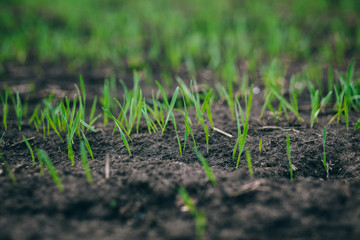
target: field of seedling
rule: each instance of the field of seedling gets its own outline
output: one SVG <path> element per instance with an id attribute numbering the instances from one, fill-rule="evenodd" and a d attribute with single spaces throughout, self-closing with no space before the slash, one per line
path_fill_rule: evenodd
<path id="1" fill-rule="evenodd" d="M 356 0 L 335 1 L 325 0 L 260 1 L 210 0 L 156 0 L 152 1 L 82 0 L 77 1 L 7 0 L 0 3 L 0 239 L 360 239 L 360 2 Z"/>

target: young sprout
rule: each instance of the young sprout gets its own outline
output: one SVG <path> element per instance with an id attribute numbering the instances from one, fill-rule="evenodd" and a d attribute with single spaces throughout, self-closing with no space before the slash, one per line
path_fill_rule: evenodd
<path id="1" fill-rule="evenodd" d="M 330 91 L 324 98 L 323 97 L 319 103 L 319 90 L 315 90 L 315 89 L 314 85 L 310 82 L 308 82 L 308 88 L 310 93 L 311 99 L 311 109 L 310 124 L 312 128 L 314 124 L 317 121 L 320 111 L 328 104 L 331 99 L 332 93 L 332 91 Z"/>
<path id="2" fill-rule="evenodd" d="M 98 118 L 99 119 L 102 115 L 103 114 L 98 114 L 98 115 L 94 117 L 96 109 L 97 101 L 97 96 L 95 96 L 93 102 L 90 112 L 89 119 L 89 125 L 92 126 Z"/>
<path id="3" fill-rule="evenodd" d="M 262 150 L 262 144 L 263 142 L 261 138 L 259 141 L 259 152 L 263 151 Z"/>
<path id="4" fill-rule="evenodd" d="M 48 124 L 50 124 L 53 129 L 58 136 L 60 138 L 62 142 L 64 141 L 59 132 L 56 125 L 53 120 L 50 116 L 48 112 L 48 109 L 45 109 L 44 112 L 43 112 L 47 120 Z"/>
<path id="5" fill-rule="evenodd" d="M 205 125 L 205 131 L 206 145 L 206 152 L 209 153 L 209 130 L 207 125 Z"/>
<path id="6" fill-rule="evenodd" d="M 185 205 L 188 209 L 191 214 L 195 219 L 196 229 L 196 239 L 199 240 L 203 240 L 205 239 L 206 231 L 206 222 L 207 222 L 205 213 L 202 211 L 197 210 L 197 209 L 193 201 L 190 196 L 187 192 L 183 187 L 179 187 L 178 192 L 182 199 Z"/>
<path id="7" fill-rule="evenodd" d="M 36 149 L 36 152 L 39 159 L 44 162 L 49 171 L 50 174 L 53 180 L 56 184 L 60 192 L 64 192 L 64 188 L 60 178 L 56 170 L 49 157 L 45 151 L 40 149 Z"/>
<path id="8" fill-rule="evenodd" d="M 249 169 L 249 173 L 251 177 L 253 177 L 253 173 L 252 162 L 250 152 L 248 148 L 246 148 L 245 151 L 246 155 L 247 163 Z"/>
<path id="9" fill-rule="evenodd" d="M 21 129 L 22 118 L 23 112 L 21 100 L 19 94 L 19 92 L 16 92 L 16 102 L 14 99 L 14 106 L 15 112 L 18 122 L 18 127 L 20 131 Z"/>
<path id="10" fill-rule="evenodd" d="M 22 137 L 30 152 L 32 158 L 33 166 L 35 166 L 35 157 L 32 149 L 30 144 L 26 138 L 27 137 L 23 136 Z"/>
<path id="11" fill-rule="evenodd" d="M 3 164 L 7 173 L 8 173 L 13 185 L 16 186 L 17 186 L 17 182 L 15 177 L 9 166 L 3 156 L 1 152 L 0 153 L 0 157 L 1 161 Z"/>
<path id="12" fill-rule="evenodd" d="M 356 131 L 360 129 L 360 120 L 359 118 L 355 127 L 355 131 Z"/>
<path id="13" fill-rule="evenodd" d="M 163 134 L 165 130 L 167 124 L 169 120 L 171 115 L 176 102 L 178 93 L 179 93 L 180 89 L 181 88 L 177 87 L 173 95 L 170 105 L 168 107 L 168 113 L 163 127 L 161 135 L 162 134 Z"/>
<path id="14" fill-rule="evenodd" d="M 290 139 L 288 133 L 286 135 L 287 151 L 288 158 L 289 164 L 290 176 L 291 182 L 293 179 L 293 173 L 292 169 L 291 154 L 290 143 Z"/>
<path id="15" fill-rule="evenodd" d="M 105 114 L 106 115 L 112 119 L 115 123 L 118 128 L 119 129 L 122 140 L 128 151 L 130 156 L 132 155 L 130 150 L 128 142 L 125 135 L 126 133 L 127 136 L 131 142 L 132 141 L 128 133 L 122 124 L 112 115 L 108 109 L 102 108 Z M 124 131 L 125 133 L 124 135 Z"/>
<path id="16" fill-rule="evenodd" d="M 324 126 L 323 133 L 323 165 L 328 177 L 328 169 L 326 159 L 325 145 L 326 139 L 326 129 Z"/>
<path id="17" fill-rule="evenodd" d="M 241 107 L 239 103 L 237 101 L 237 103 L 239 110 L 244 129 L 241 135 L 241 129 L 239 121 L 239 117 L 237 115 L 238 131 L 238 138 L 233 151 L 233 160 L 235 155 L 237 146 L 238 146 L 238 157 L 236 167 L 237 168 L 239 167 L 240 159 L 241 156 L 244 149 L 245 143 L 246 141 L 249 124 L 250 114 L 252 104 L 253 88 L 253 84 L 250 89 L 250 92 L 249 97 L 247 100 L 246 111 L 246 115 L 245 117 L 243 116 Z"/>
<path id="18" fill-rule="evenodd" d="M 270 83 L 272 90 L 272 92 L 276 97 L 279 101 L 279 117 L 281 113 L 281 111 L 282 107 L 286 115 L 286 109 L 289 109 L 297 118 L 299 122 L 302 122 L 303 120 L 300 115 L 298 109 L 297 97 L 294 91 L 292 94 L 292 96 L 293 98 L 290 103 L 284 99 L 284 97 L 280 93 L 276 87 L 271 83 Z"/>
<path id="19" fill-rule="evenodd" d="M 91 184 L 93 181 L 93 180 L 90 168 L 89 169 L 87 154 L 85 149 L 85 145 L 83 141 L 81 141 L 80 144 L 80 151 L 81 159 L 84 170 L 86 174 L 87 181 Z"/>
<path id="20" fill-rule="evenodd" d="M 73 165 L 74 167 L 74 154 L 72 145 L 72 141 L 70 137 L 69 138 L 69 134 L 67 134 L 67 142 L 68 154 L 68 158 L 70 159 L 72 167 Z"/>
<path id="21" fill-rule="evenodd" d="M 208 164 L 206 160 L 199 151 L 195 150 L 195 152 L 201 163 L 205 172 L 212 184 L 216 187 L 217 185 L 216 179 L 212 171 L 210 166 Z"/>
<path id="22" fill-rule="evenodd" d="M 28 124 L 32 124 L 34 121 L 34 125 L 36 129 L 36 131 L 39 131 L 39 129 L 41 125 L 41 121 L 38 112 L 39 114 L 39 112 L 41 105 L 39 104 L 37 104 L 28 122 Z"/>
<path id="23" fill-rule="evenodd" d="M 7 129 L 7 124 L 8 108 L 9 108 L 8 103 L 9 90 L 7 86 L 5 88 L 5 94 L 4 99 L 1 95 L 1 99 L 3 103 L 3 125 L 6 132 Z"/>

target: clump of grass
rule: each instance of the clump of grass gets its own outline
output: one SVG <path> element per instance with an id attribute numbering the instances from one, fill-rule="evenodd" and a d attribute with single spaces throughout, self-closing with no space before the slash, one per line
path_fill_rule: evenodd
<path id="1" fill-rule="evenodd" d="M 207 93 L 201 106 L 200 100 L 200 96 L 198 92 L 194 92 L 194 89 L 198 87 L 195 78 L 190 83 L 190 89 L 187 88 L 183 81 L 179 78 L 176 78 L 179 84 L 183 95 L 184 107 L 185 112 L 187 107 L 185 107 L 187 102 L 192 104 L 195 108 L 196 117 L 198 121 L 198 124 L 202 126 L 205 134 L 207 153 L 209 150 L 209 128 L 206 124 L 203 116 L 206 110 L 208 119 L 213 130 L 214 128 L 213 120 L 210 106 L 211 100 L 213 96 L 213 91 L 211 90 Z M 191 121 L 186 112 L 185 113 L 185 122 L 186 127 L 185 132 L 186 132 L 185 136 L 192 131 L 189 127 L 191 125 Z"/>
<path id="2" fill-rule="evenodd" d="M 30 144 L 25 136 L 22 136 L 22 137 L 30 152 L 32 158 L 33 166 L 35 166 L 35 157 L 33 151 L 33 150 Z"/>
<path id="3" fill-rule="evenodd" d="M 289 163 L 290 177 L 291 182 L 293 179 L 293 172 L 292 168 L 291 155 L 290 143 L 290 139 L 288 133 L 286 135 L 287 152 L 287 154 Z"/>
<path id="4" fill-rule="evenodd" d="M 7 173 L 8 173 L 13 185 L 16 186 L 17 186 L 17 181 L 14 175 L 6 161 L 1 152 L 0 153 L 0 158 L 4 166 Z"/>
<path id="5" fill-rule="evenodd" d="M 179 187 L 178 192 L 182 199 L 185 205 L 189 210 L 190 214 L 195 218 L 196 230 L 196 239 L 199 240 L 203 240 L 205 239 L 206 231 L 206 222 L 207 222 L 205 213 L 202 211 L 197 210 L 197 209 L 193 201 L 190 196 L 187 192 L 183 187 Z"/>
<path id="6" fill-rule="evenodd" d="M 81 141 L 80 144 L 80 151 L 81 159 L 84 170 L 86 174 L 87 181 L 91 184 L 93 181 L 92 175 L 88 163 L 87 153 L 85 149 L 85 145 L 83 141 Z"/>
<path id="7" fill-rule="evenodd" d="M 245 149 L 246 155 L 247 163 L 249 171 L 250 177 L 253 177 L 253 173 L 252 162 L 250 152 L 248 148 Z"/>
<path id="8" fill-rule="evenodd" d="M 334 107 L 337 112 L 329 122 L 329 124 L 335 119 L 337 118 L 337 123 L 339 124 L 341 119 L 345 120 L 347 132 L 349 128 L 349 112 L 353 109 L 358 110 L 360 106 L 359 87 L 358 85 L 354 84 L 353 78 L 354 72 L 354 61 L 352 60 L 349 65 L 346 76 L 342 73 L 338 73 L 339 84 L 334 84 L 335 99 L 335 103 Z"/>
<path id="9" fill-rule="evenodd" d="M 38 155 L 39 160 L 44 162 L 49 171 L 50 175 L 57 186 L 60 192 L 64 192 L 64 188 L 61 180 L 57 172 L 48 155 L 45 151 L 40 149 L 36 149 L 37 157 Z"/>
<path id="10" fill-rule="evenodd" d="M 215 177 L 208 163 L 201 153 L 199 151 L 195 150 L 195 152 L 202 165 L 205 172 L 210 181 L 215 187 L 217 186 L 217 182 Z"/>
<path id="11" fill-rule="evenodd" d="M 275 86 L 276 85 L 271 84 L 272 92 L 279 101 L 279 108 L 278 112 L 279 116 L 278 116 L 279 118 L 283 110 L 288 119 L 287 113 L 287 109 L 291 111 L 297 118 L 297 119 L 299 122 L 303 122 L 303 120 L 299 113 L 297 98 L 297 96 L 295 92 L 292 92 L 292 98 L 290 102 L 290 103 L 286 100 Z M 271 107 L 271 103 L 269 106 Z"/>

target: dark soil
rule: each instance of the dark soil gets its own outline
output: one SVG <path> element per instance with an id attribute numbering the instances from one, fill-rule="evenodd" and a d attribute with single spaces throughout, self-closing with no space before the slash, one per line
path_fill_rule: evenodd
<path id="1" fill-rule="evenodd" d="M 149 135 L 144 124 L 138 134 L 133 134 L 130 146 L 133 156 L 129 156 L 119 134 L 112 135 L 112 126 L 94 133 L 86 133 L 96 158 L 89 161 L 94 179 L 93 184 L 88 184 L 79 157 L 79 143 L 75 142 L 76 165 L 72 167 L 67 156 L 67 148 L 53 132 L 45 139 L 33 127 L 24 123 L 22 131 L 18 131 L 15 121 L 10 121 L 0 149 L 15 175 L 19 185 L 14 187 L 4 167 L 0 168 L 0 239 L 195 239 L 195 220 L 184 207 L 178 192 L 179 186 L 183 186 L 194 200 L 198 209 L 203 210 L 207 215 L 206 239 L 360 239 L 360 132 L 353 132 L 354 124 L 359 117 L 358 113 L 352 113 L 350 131 L 346 132 L 345 123 L 327 125 L 326 155 L 329 166 L 328 178 L 322 162 L 322 129 L 334 114 L 333 112 L 323 113 L 314 128 L 309 128 L 309 111 L 300 112 L 306 123 L 297 123 L 294 119 L 275 122 L 268 113 L 262 120 L 258 119 L 262 104 L 262 97 L 258 95 L 254 100 L 250 125 L 246 146 L 251 152 L 255 177 L 250 178 L 245 158 L 241 157 L 239 170 L 235 168 L 236 164 L 232 159 L 232 151 L 236 140 L 217 133 L 211 133 L 209 153 L 207 155 L 204 133 L 200 127 L 194 127 L 198 147 L 209 163 L 219 184 L 215 188 L 208 179 L 192 148 L 193 142 L 189 140 L 182 158 L 179 156 L 175 133 L 170 123 L 163 136 L 158 133 Z M 49 155 L 59 174 L 66 190 L 61 194 L 46 169 L 44 177 L 40 175 L 38 164 L 34 167 L 28 149 L 22 141 L 22 135 L 35 138 L 30 141 L 31 145 L 45 150 Z M 225 104 L 218 103 L 212 108 L 216 127 L 237 136 L 237 128 Z M 294 180 L 290 181 L 289 166 L 286 149 L 286 133 L 290 135 L 292 160 L 294 167 Z M 110 156 L 111 175 L 109 179 L 105 179 L 104 169 L 106 153 Z M 47 90 L 48 85 L 35 82 L 39 92 Z M 88 88 L 88 92 L 101 88 L 100 82 L 97 87 L 94 81 Z M 9 84 L 20 85 L 18 81 L 7 80 Z M 263 142 L 262 151 L 258 151 L 260 138 Z M 302 99 L 299 103 L 308 103 L 308 99 Z M 179 124 L 182 117 L 177 116 Z M 70 90 L 66 88 L 58 91 Z"/>

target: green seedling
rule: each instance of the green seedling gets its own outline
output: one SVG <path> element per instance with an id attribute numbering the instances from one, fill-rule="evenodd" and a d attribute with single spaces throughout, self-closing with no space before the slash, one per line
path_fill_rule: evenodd
<path id="1" fill-rule="evenodd" d="M 241 106 L 237 100 L 237 105 L 240 115 L 244 129 L 242 133 L 241 132 L 241 127 L 239 121 L 239 117 L 237 112 L 236 110 L 237 115 L 238 133 L 238 137 L 233 152 L 233 159 L 235 158 L 235 154 L 237 150 L 237 145 L 238 147 L 238 157 L 236 165 L 237 170 L 240 162 L 240 158 L 244 149 L 245 143 L 246 141 L 249 124 L 250 114 L 252 104 L 253 90 L 253 84 L 250 89 L 250 91 L 248 99 L 246 99 L 246 115 L 245 117 L 243 116 Z"/>
<path id="2" fill-rule="evenodd" d="M 68 154 L 68 158 L 70 159 L 72 167 L 73 165 L 74 167 L 74 153 L 72 143 L 71 137 L 70 139 L 69 134 L 67 134 L 67 142 Z"/>
<path id="3" fill-rule="evenodd" d="M 26 138 L 27 137 L 23 136 L 22 137 L 30 152 L 32 158 L 33 166 L 35 166 L 35 157 L 33 151 L 33 150 L 30 144 Z"/>
<path id="4" fill-rule="evenodd" d="M 286 135 L 287 151 L 288 158 L 289 164 L 290 176 L 291 182 L 293 179 L 293 172 L 292 168 L 291 155 L 290 143 L 290 139 L 288 133 Z"/>
<path id="5" fill-rule="evenodd" d="M 8 105 L 8 101 L 9 91 L 10 91 L 6 85 L 5 89 L 5 93 L 4 98 L 1 94 L 1 99 L 3 103 L 3 125 L 6 132 L 7 130 L 7 120 L 9 107 Z"/>
<path id="6" fill-rule="evenodd" d="M 129 91 L 123 81 L 119 82 L 122 84 L 124 91 L 124 102 L 123 106 L 116 98 L 113 98 L 114 102 L 118 105 L 121 111 L 117 119 L 124 125 L 126 126 L 127 132 L 129 136 L 134 126 L 136 125 L 136 132 L 139 133 L 139 126 L 141 117 L 143 113 L 142 108 L 143 110 L 143 99 L 141 90 L 139 85 L 140 79 L 140 75 L 136 72 L 134 72 L 134 86 L 132 91 Z M 115 131 L 117 126 L 114 126 L 113 134 Z"/>
<path id="7" fill-rule="evenodd" d="M 97 96 L 95 96 L 93 102 L 90 112 L 89 119 L 89 125 L 92 126 L 96 121 L 98 119 L 102 116 L 102 114 L 98 114 L 96 117 L 95 114 L 97 103 Z"/>
<path id="8" fill-rule="evenodd" d="M 112 115 L 108 109 L 102 108 L 105 114 L 106 115 L 112 119 L 115 123 L 118 128 L 121 135 L 122 140 L 128 151 L 130 156 L 131 156 L 131 153 L 129 145 L 127 140 L 126 137 L 127 136 L 128 137 L 130 141 L 132 141 L 129 135 L 123 125 Z M 126 134 L 126 136 L 124 135 Z M 125 131 L 125 134 L 124 133 Z"/>
<path id="9" fill-rule="evenodd" d="M 85 145 L 83 141 L 81 141 L 80 144 L 80 151 L 81 159 L 84 170 L 86 174 L 87 181 L 91 184 L 93 181 L 93 180 L 90 168 L 89 169 L 87 154 L 85 149 Z"/>
<path id="10" fill-rule="evenodd" d="M 312 128 L 314 124 L 317 120 L 320 112 L 330 101 L 332 96 L 332 91 L 331 91 L 323 98 L 319 102 L 319 90 L 315 90 L 315 89 L 314 85 L 310 82 L 308 82 L 308 88 L 310 93 L 311 99 L 311 111 L 310 124 Z"/>
<path id="11" fill-rule="evenodd" d="M 353 63 L 353 59 L 349 65 L 346 77 L 342 74 L 338 72 L 338 77 L 340 85 L 334 84 L 335 99 L 336 99 L 334 108 L 338 111 L 330 121 L 329 125 L 336 117 L 339 124 L 342 118 L 346 122 L 347 132 L 349 127 L 349 120 L 348 122 L 349 115 L 349 111 L 352 109 L 358 110 L 359 106 L 359 86 L 355 85 L 353 80 L 354 70 Z"/>
<path id="12" fill-rule="evenodd" d="M 39 116 L 39 112 L 41 105 L 39 104 L 37 104 L 28 122 L 30 124 L 34 123 L 34 125 L 36 129 L 36 131 L 39 131 L 41 125 L 41 121 Z"/>
<path id="13" fill-rule="evenodd" d="M 280 93 L 276 87 L 271 83 L 272 92 L 279 101 L 279 117 L 281 113 L 281 111 L 282 107 L 285 112 L 288 108 L 297 118 L 299 122 L 302 122 L 303 120 L 300 115 L 298 109 L 297 97 L 294 91 L 292 94 L 292 98 L 293 97 L 290 103 L 284 99 L 284 98 Z M 286 112 L 285 113 L 286 115 Z"/>
<path id="14" fill-rule="evenodd" d="M 23 114 L 23 110 L 21 100 L 19 94 L 19 92 L 16 92 L 16 102 L 14 99 L 14 106 L 15 112 L 18 122 L 18 127 L 19 131 L 21 130 L 22 118 Z"/>
<path id="15" fill-rule="evenodd" d="M 145 99 L 145 97 L 142 102 L 141 111 L 143 116 L 144 116 L 148 129 L 149 134 L 151 134 L 151 132 L 157 132 L 158 130 L 155 123 L 149 115 L 148 113 L 148 109 L 152 109 L 146 104 Z M 175 124 L 176 126 L 176 123 Z"/>
<path id="16" fill-rule="evenodd" d="M 81 129 L 81 132 L 83 139 L 85 143 L 86 148 L 90 155 L 92 159 L 94 159 L 93 154 L 93 152 L 91 148 L 88 140 L 85 135 L 83 131 Z"/>
<path id="17" fill-rule="evenodd" d="M 209 153 L 209 130 L 207 125 L 205 125 L 205 131 L 206 145 L 206 152 Z"/>
<path id="18" fill-rule="evenodd" d="M 185 205 L 188 209 L 191 215 L 195 218 L 196 228 L 196 239 L 199 240 L 203 240 L 205 239 L 206 231 L 206 222 L 207 222 L 205 213 L 202 211 L 197 210 L 197 209 L 193 201 L 190 196 L 187 192 L 183 187 L 179 187 L 178 192 L 182 199 Z"/>
<path id="19" fill-rule="evenodd" d="M 188 121 L 184 122 L 185 124 L 185 136 L 191 135 L 194 145 L 194 148 L 196 152 L 197 150 L 196 141 L 194 135 L 194 134 Z M 186 141 L 185 139 L 184 148 L 185 150 L 185 145 Z"/>
<path id="20" fill-rule="evenodd" d="M 355 131 L 356 131 L 360 129 L 360 120 L 359 118 L 355 127 Z"/>
<path id="21" fill-rule="evenodd" d="M 184 106 L 186 106 L 186 99 L 188 99 L 190 103 L 194 105 L 196 112 L 196 117 L 198 121 L 198 124 L 202 126 L 205 134 L 205 138 L 207 139 L 206 144 L 207 151 L 208 153 L 209 145 L 209 141 L 208 143 L 209 135 L 209 131 L 208 127 L 205 123 L 203 115 L 204 115 L 205 111 L 206 111 L 208 118 L 212 128 L 213 129 L 214 127 L 212 115 L 210 107 L 210 103 L 213 95 L 213 91 L 211 90 L 207 93 L 203 101 L 203 103 L 200 108 L 200 96 L 198 92 L 194 93 L 194 88 L 198 87 L 197 86 L 196 80 L 194 78 L 190 83 L 190 90 L 189 90 L 179 77 L 177 82 L 181 83 L 183 96 Z M 186 122 L 187 120 L 190 126 L 191 122 L 186 113 L 185 120 Z M 186 107 L 183 108 L 186 110 Z"/>
<path id="22" fill-rule="evenodd" d="M 210 165 L 209 167 L 208 163 L 201 153 L 199 151 L 195 150 L 195 152 L 202 165 L 205 172 L 210 181 L 213 185 L 215 187 L 217 186 L 217 182 L 215 177 L 212 171 Z"/>
<path id="23" fill-rule="evenodd" d="M 49 157 L 45 151 L 40 149 L 36 149 L 36 152 L 39 159 L 44 162 L 49 171 L 50 174 L 53 180 L 56 184 L 60 192 L 64 192 L 64 188 L 60 178 L 56 170 Z"/>
<path id="24" fill-rule="evenodd" d="M 17 186 L 17 182 L 15 177 L 9 166 L 6 161 L 1 152 L 0 153 L 0 158 L 4 166 L 7 173 L 8 173 L 13 185 L 16 186 Z"/>
<path id="25" fill-rule="evenodd" d="M 174 108 L 177 98 L 178 92 L 179 94 L 180 89 L 181 88 L 177 87 L 173 95 L 171 102 L 168 107 L 168 112 L 164 125 L 162 129 L 162 133 L 160 134 L 163 134 L 167 125 L 168 122 L 172 114 L 172 112 Z"/>
<path id="26" fill-rule="evenodd" d="M 252 162 L 250 152 L 248 148 L 245 149 L 245 150 L 247 162 L 248 167 L 249 171 L 250 177 L 253 177 L 253 173 Z"/>
<path id="27" fill-rule="evenodd" d="M 259 152 L 263 151 L 262 150 L 262 144 L 263 142 L 261 138 L 259 141 Z"/>
<path id="28" fill-rule="evenodd" d="M 326 129 L 324 126 L 323 133 L 323 165 L 326 172 L 328 173 L 328 171 L 326 159 L 326 153 L 325 149 L 326 141 Z"/>
<path id="29" fill-rule="evenodd" d="M 59 130 L 58 130 L 56 125 L 52 118 L 50 116 L 47 109 L 46 108 L 44 112 L 43 112 L 45 117 L 46 117 L 48 124 L 50 124 L 50 125 L 61 140 L 62 142 L 64 141 L 59 132 Z"/>
<path id="30" fill-rule="evenodd" d="M 111 110 L 113 105 L 111 93 L 111 88 L 110 83 L 108 79 L 106 79 L 104 83 L 103 94 L 102 98 L 100 98 L 100 101 L 102 105 L 102 107 L 107 109 Z M 108 122 L 108 117 L 105 113 L 103 121 L 104 122 L 104 126 L 107 126 Z"/>

